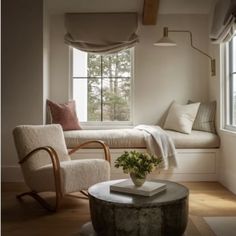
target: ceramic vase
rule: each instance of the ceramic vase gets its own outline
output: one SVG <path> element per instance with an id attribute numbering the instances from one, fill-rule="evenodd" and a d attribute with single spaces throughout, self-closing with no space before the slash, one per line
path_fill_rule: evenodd
<path id="1" fill-rule="evenodd" d="M 134 173 L 130 173 L 130 175 L 131 179 L 135 186 L 140 187 L 143 185 L 146 179 L 146 177 L 142 178 L 141 178 L 137 175 Z"/>

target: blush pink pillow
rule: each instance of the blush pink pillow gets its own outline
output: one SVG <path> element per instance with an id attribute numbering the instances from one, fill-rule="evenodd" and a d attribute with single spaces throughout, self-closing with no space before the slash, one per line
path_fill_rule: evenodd
<path id="1" fill-rule="evenodd" d="M 76 114 L 75 103 L 75 101 L 70 101 L 67 103 L 61 104 L 55 103 L 49 100 L 47 100 L 47 104 L 49 107 L 51 115 L 52 121 L 52 123 L 59 124 L 61 125 L 64 131 L 69 130 L 80 130 L 81 128 L 79 124 L 79 121 Z"/>

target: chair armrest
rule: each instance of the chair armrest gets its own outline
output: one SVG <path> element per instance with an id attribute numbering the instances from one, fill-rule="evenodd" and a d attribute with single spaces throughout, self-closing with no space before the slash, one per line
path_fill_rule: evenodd
<path id="1" fill-rule="evenodd" d="M 19 161 L 19 164 L 23 164 L 24 163 L 30 158 L 34 156 L 34 154 L 40 151 L 45 151 L 48 153 L 51 160 L 53 169 L 55 185 L 56 192 L 60 195 L 58 196 L 62 196 L 61 185 L 61 179 L 60 166 L 60 162 L 57 153 L 54 148 L 53 148 L 49 146 L 45 146 L 43 147 L 39 147 L 33 150 L 23 158 Z"/>
<path id="2" fill-rule="evenodd" d="M 71 150 L 69 151 L 69 155 L 73 154 L 73 153 L 89 144 L 93 143 L 97 143 L 101 145 L 104 151 L 105 156 L 105 160 L 109 162 L 111 165 L 111 158 L 109 146 L 105 144 L 106 143 L 100 140 L 89 140 L 91 141 L 87 141 L 81 144 L 80 144 Z"/>

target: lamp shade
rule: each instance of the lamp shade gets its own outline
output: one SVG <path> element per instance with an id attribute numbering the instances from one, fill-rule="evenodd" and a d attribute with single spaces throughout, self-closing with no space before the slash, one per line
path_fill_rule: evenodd
<path id="1" fill-rule="evenodd" d="M 173 41 L 167 37 L 164 37 L 162 38 L 153 44 L 155 46 L 176 46 L 177 44 Z"/>
<path id="2" fill-rule="evenodd" d="M 163 37 L 161 39 L 154 43 L 154 46 L 176 46 L 176 43 L 170 39 L 169 40 L 168 33 L 168 29 L 169 28 L 165 27 L 163 29 Z"/>

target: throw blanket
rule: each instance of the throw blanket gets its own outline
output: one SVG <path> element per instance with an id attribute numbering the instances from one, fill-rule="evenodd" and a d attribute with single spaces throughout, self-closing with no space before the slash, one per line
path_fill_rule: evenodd
<path id="1" fill-rule="evenodd" d="M 153 154 L 159 157 L 162 157 L 163 159 L 164 168 L 166 169 L 170 167 L 174 167 L 177 166 L 176 155 L 175 147 L 173 142 L 171 138 L 169 136 L 162 128 L 158 126 L 148 125 L 139 125 L 133 128 L 144 131 L 144 133 L 147 149 L 150 154 Z"/>

